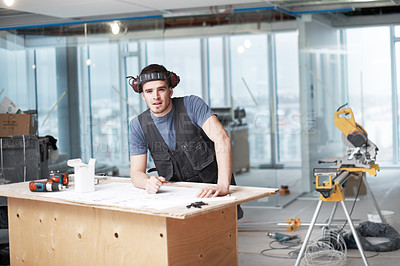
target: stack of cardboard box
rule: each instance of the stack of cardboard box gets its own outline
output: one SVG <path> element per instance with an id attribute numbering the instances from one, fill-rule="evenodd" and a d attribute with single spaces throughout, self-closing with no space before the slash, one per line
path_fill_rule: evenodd
<path id="1" fill-rule="evenodd" d="M 0 138 L 12 137 L 12 136 L 36 134 L 37 128 L 37 123 L 36 114 L 32 113 L 23 113 L 6 95 L 0 104 Z"/>
<path id="2" fill-rule="evenodd" d="M 48 169 L 47 158 L 43 155 L 47 155 L 46 148 L 48 145 L 48 140 L 39 138 L 36 133 L 37 127 L 36 112 L 30 113 L 23 113 L 6 95 L 0 103 L 0 184 L 20 182 L 42 178 L 42 175 L 48 174 Z M 2 200 L 0 198 L 0 206 Z"/>

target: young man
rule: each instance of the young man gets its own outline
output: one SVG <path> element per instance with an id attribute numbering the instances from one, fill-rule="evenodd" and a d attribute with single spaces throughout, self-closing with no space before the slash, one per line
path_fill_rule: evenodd
<path id="1" fill-rule="evenodd" d="M 229 193 L 229 184 L 235 184 L 232 173 L 231 141 L 229 137 L 216 116 L 203 100 L 196 96 L 187 96 L 179 98 L 172 98 L 173 88 L 177 86 L 180 80 L 176 74 L 167 70 L 164 66 L 153 64 L 144 68 L 138 78 L 130 77 L 130 84 L 137 93 L 141 93 L 149 109 L 130 121 L 129 130 L 131 170 L 130 174 L 133 185 L 139 188 L 145 189 L 148 193 L 156 193 L 163 184 L 163 181 L 177 181 L 213 183 L 199 192 L 198 197 L 210 197 L 223 196 Z M 146 174 L 147 155 L 148 148 L 157 168 L 158 176 L 150 176 Z"/>

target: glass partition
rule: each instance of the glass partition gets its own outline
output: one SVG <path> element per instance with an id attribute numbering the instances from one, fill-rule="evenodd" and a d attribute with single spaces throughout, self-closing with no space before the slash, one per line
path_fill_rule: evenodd
<path id="1" fill-rule="evenodd" d="M 374 27 L 368 28 L 350 29 L 346 30 L 347 48 L 347 57 L 349 105 L 352 109 L 357 123 L 363 126 L 367 132 L 370 140 L 376 144 L 379 149 L 377 157 L 378 162 L 391 162 L 393 159 L 392 108 L 391 65 L 390 42 L 390 32 L 389 27 Z"/>
<path id="2" fill-rule="evenodd" d="M 6 96 L 19 107 L 22 111 L 29 110 L 36 110 L 36 102 L 35 97 L 31 98 L 26 96 L 35 96 L 35 83 L 29 83 L 36 80 L 29 78 L 34 75 L 35 70 L 34 67 L 34 54 L 25 49 L 23 37 L 10 34 L 3 35 L 4 40 L 0 42 L 0 101 Z"/>
<path id="3" fill-rule="evenodd" d="M 148 64 L 155 63 L 164 65 L 167 69 L 176 73 L 180 78 L 180 83 L 174 90 L 174 96 L 195 95 L 202 97 L 202 91 L 201 68 L 200 43 L 200 38 L 182 38 L 179 39 L 150 40 L 146 42 L 146 60 Z"/>
<path id="4" fill-rule="evenodd" d="M 210 106 L 215 108 L 216 107 L 226 107 L 230 105 L 229 93 L 225 89 L 224 70 L 225 72 L 224 55 L 224 46 L 223 37 L 209 37 L 208 40 L 208 55 L 209 63 L 208 67 L 209 71 L 208 75 L 209 77 L 209 84 Z"/>
<path id="5" fill-rule="evenodd" d="M 93 157 L 102 161 L 118 163 L 121 159 L 121 130 L 123 130 L 121 122 L 121 91 L 120 82 L 119 59 L 118 44 L 114 43 L 107 43 L 103 44 L 97 44 L 89 46 L 90 63 L 89 68 L 91 99 L 90 97 L 91 115 L 91 124 L 93 152 Z M 125 89 L 125 86 L 121 88 Z"/>
<path id="6" fill-rule="evenodd" d="M 283 33 L 275 33 L 276 58 L 277 102 L 278 143 L 278 153 L 279 155 L 278 162 L 288 165 L 295 165 L 299 166 L 301 161 L 301 144 L 300 105 L 300 100 L 298 61 L 298 41 L 296 32 L 287 32 Z"/>
<path id="7" fill-rule="evenodd" d="M 239 35 L 230 37 L 230 61 L 232 100 L 232 108 L 244 108 L 246 112 L 246 119 L 249 129 L 250 160 L 252 165 L 257 167 L 261 164 L 269 164 L 271 160 L 271 149 L 270 136 L 272 128 L 271 123 L 269 84 L 269 77 L 268 72 L 270 68 L 267 50 L 268 44 L 266 34 L 255 34 L 253 35 Z"/>
<path id="8" fill-rule="evenodd" d="M 64 97 L 67 97 L 67 91 L 63 92 L 58 98 L 56 78 L 57 77 L 56 68 L 56 57 L 55 48 L 41 48 L 35 50 L 35 65 L 31 66 L 36 70 L 36 74 L 38 115 L 39 130 L 38 131 L 39 135 L 50 135 L 57 139 L 59 138 L 58 131 L 58 101 L 62 101 Z"/>

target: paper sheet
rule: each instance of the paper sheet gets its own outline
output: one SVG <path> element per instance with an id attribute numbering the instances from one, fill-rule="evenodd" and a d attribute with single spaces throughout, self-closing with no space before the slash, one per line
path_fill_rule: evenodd
<path id="1" fill-rule="evenodd" d="M 171 186 L 162 186 L 157 194 L 148 194 L 145 190 L 136 188 L 130 183 L 123 183 L 115 182 L 113 183 L 95 185 L 95 192 L 83 193 L 77 193 L 72 187 L 65 191 L 46 193 L 42 193 L 42 196 L 66 200 L 74 202 L 93 204 L 109 205 L 111 206 L 161 210 L 178 206 L 185 206 L 193 202 L 200 201 L 216 201 L 216 199 L 203 199 L 195 198 L 200 189 L 198 188 L 177 187 Z M 231 200 L 235 200 L 235 197 L 227 197 Z M 218 197 L 220 201 L 225 197 Z"/>

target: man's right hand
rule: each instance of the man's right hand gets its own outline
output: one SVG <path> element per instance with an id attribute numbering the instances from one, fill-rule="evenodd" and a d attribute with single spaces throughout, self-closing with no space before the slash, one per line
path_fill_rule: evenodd
<path id="1" fill-rule="evenodd" d="M 146 192 L 150 194 L 154 194 L 157 193 L 160 188 L 163 184 L 162 181 L 166 181 L 167 180 L 163 177 L 151 176 L 150 177 L 147 181 L 145 188 Z"/>

